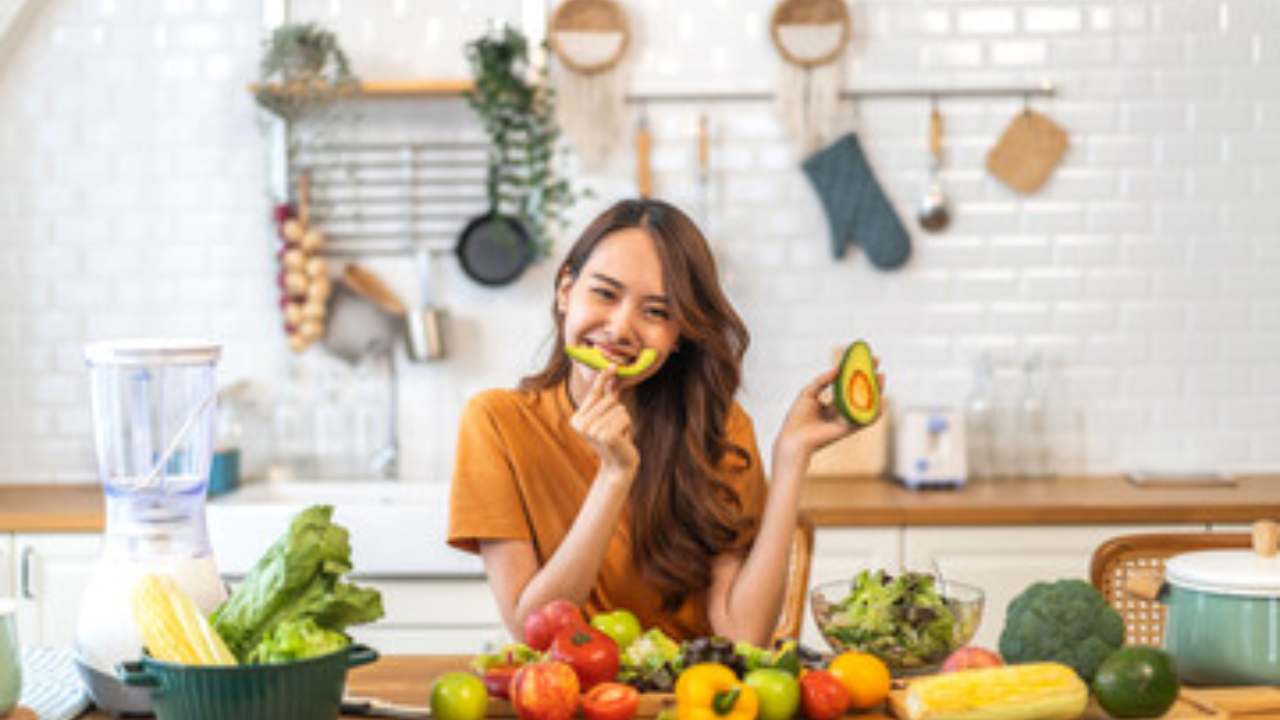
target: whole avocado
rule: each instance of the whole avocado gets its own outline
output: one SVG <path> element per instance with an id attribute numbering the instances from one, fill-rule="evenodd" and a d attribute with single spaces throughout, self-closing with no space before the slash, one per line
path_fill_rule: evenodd
<path id="1" fill-rule="evenodd" d="M 1123 619 L 1092 585 L 1081 580 L 1066 579 L 1053 582 L 1036 582 L 1011 601 L 1007 609 L 1005 624 L 999 640 L 999 651 L 1007 663 L 1054 661 L 1071 666 L 1085 682 L 1089 682 L 1105 659 L 1124 644 L 1125 628 Z"/>
<path id="2" fill-rule="evenodd" d="M 1110 655 L 1098 669 L 1091 686 L 1100 705 L 1114 718 L 1153 718 L 1163 716 L 1176 700 L 1180 688 L 1175 663 L 1169 654 L 1156 647 L 1135 645 L 1124 647 Z"/>

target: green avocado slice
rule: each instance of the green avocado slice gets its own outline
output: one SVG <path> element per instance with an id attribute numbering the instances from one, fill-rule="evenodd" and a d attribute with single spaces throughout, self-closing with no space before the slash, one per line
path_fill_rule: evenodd
<path id="1" fill-rule="evenodd" d="M 860 426 L 867 425 L 873 422 L 879 417 L 881 404 L 880 389 L 869 344 L 862 340 L 857 340 L 848 347 L 842 357 L 837 376 L 833 383 L 833 394 L 836 407 L 850 422 Z"/>
<path id="2" fill-rule="evenodd" d="M 613 363 L 597 348 L 577 345 L 567 345 L 565 350 L 569 357 L 581 363 L 594 370 L 603 370 Z M 657 351 L 652 348 L 645 348 L 640 353 L 636 360 L 631 364 L 617 368 L 617 376 L 626 378 L 640 374 L 653 365 L 657 358 Z"/>

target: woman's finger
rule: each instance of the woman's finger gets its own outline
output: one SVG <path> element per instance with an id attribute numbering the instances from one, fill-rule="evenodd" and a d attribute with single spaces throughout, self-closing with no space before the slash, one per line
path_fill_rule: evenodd
<path id="1" fill-rule="evenodd" d="M 828 386 L 835 379 L 840 369 L 836 367 L 825 370 L 813 379 L 804 389 L 804 394 L 815 396 L 822 391 L 823 387 Z"/>
<path id="2" fill-rule="evenodd" d="M 584 406 L 579 409 L 580 421 L 584 428 L 589 428 L 601 418 L 614 409 L 621 406 L 620 402 L 616 394 L 606 392 L 590 406 Z"/>

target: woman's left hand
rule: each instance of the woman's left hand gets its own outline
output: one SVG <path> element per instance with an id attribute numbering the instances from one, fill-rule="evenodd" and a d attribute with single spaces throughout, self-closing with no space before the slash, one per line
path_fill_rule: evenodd
<path id="1" fill-rule="evenodd" d="M 789 410 L 774 444 L 774 456 L 806 458 L 815 451 L 861 428 L 844 418 L 829 400 L 825 402 L 822 397 L 823 391 L 831 385 L 839 371 L 838 367 L 824 371 L 803 388 Z M 885 384 L 884 374 L 876 372 L 882 394 Z M 878 359 L 873 358 L 873 365 L 878 368 Z"/>

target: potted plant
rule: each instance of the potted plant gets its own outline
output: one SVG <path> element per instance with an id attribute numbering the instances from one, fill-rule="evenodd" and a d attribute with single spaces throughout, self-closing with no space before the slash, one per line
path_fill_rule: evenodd
<path id="1" fill-rule="evenodd" d="M 473 75 L 474 89 L 464 94 L 469 105 L 477 114 L 492 143 L 489 165 L 488 191 L 491 213 L 512 215 L 526 227 L 539 253 L 545 257 L 551 251 L 553 225 L 562 228 L 568 223 L 564 215 L 577 198 L 568 181 L 555 173 L 554 162 L 560 130 L 555 121 L 554 91 L 546 80 L 545 69 L 535 83 L 529 80 L 528 41 L 519 30 L 505 25 L 501 30 L 490 32 L 467 44 L 466 53 Z"/>
<path id="2" fill-rule="evenodd" d="M 254 97 L 261 106 L 288 120 L 293 120 L 305 112 L 327 104 L 340 97 L 352 96 L 359 89 L 358 79 L 352 74 L 349 61 L 332 32 L 315 23 L 296 23 L 279 26 L 264 43 L 264 52 L 260 65 L 260 81 Z"/>

